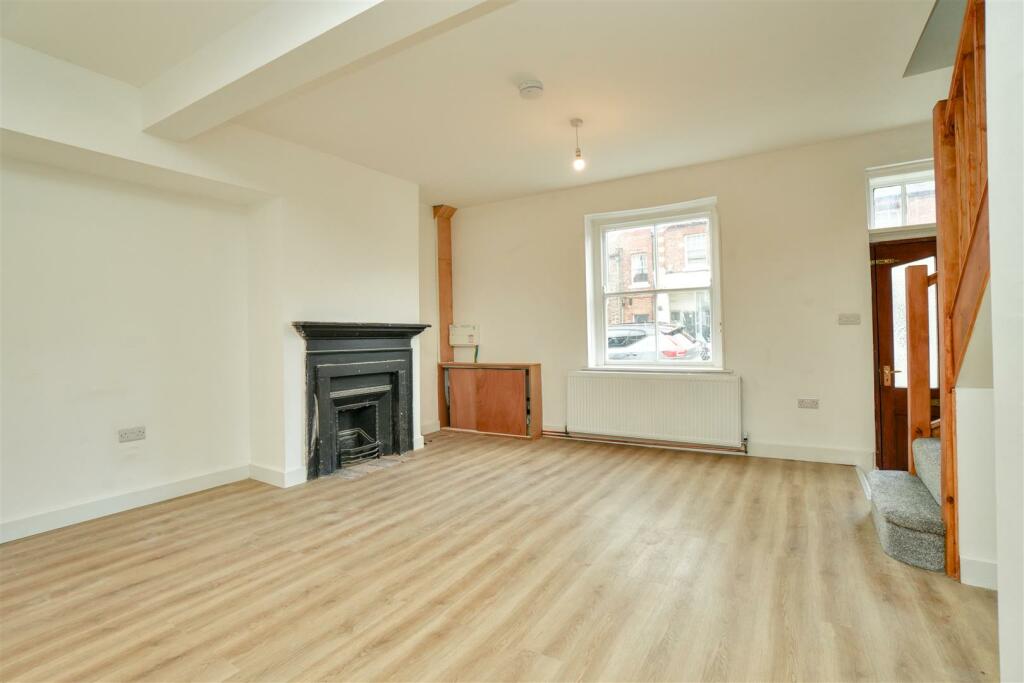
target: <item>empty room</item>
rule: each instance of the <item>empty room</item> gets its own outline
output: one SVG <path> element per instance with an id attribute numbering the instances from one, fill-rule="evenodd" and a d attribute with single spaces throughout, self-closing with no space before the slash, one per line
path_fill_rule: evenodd
<path id="1" fill-rule="evenodd" d="M 1024 681 L 1024 0 L 0 0 L 0 680 L 48 682 L 519 681 Z"/>

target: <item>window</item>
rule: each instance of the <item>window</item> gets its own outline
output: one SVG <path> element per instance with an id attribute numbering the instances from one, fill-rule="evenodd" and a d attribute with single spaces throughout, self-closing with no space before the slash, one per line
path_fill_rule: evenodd
<path id="1" fill-rule="evenodd" d="M 722 367 L 721 334 L 718 293 L 715 202 L 714 198 L 661 207 L 587 216 L 587 267 L 589 287 L 590 361 L 591 367 L 644 366 L 663 368 Z"/>
<path id="2" fill-rule="evenodd" d="M 868 171 L 869 228 L 874 229 L 894 228 L 934 224 L 936 220 L 934 174 L 933 165 L 930 160 L 925 162 L 916 162 L 872 169 Z"/>

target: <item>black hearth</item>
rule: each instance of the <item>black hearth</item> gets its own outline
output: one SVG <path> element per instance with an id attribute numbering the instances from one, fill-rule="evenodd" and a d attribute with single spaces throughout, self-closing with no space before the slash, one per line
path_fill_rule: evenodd
<path id="1" fill-rule="evenodd" d="M 308 467 L 309 478 L 327 475 L 346 465 L 370 458 L 409 451 L 413 448 L 412 411 L 412 358 L 411 339 L 429 325 L 406 324 L 295 322 L 294 327 L 307 341 L 306 371 L 307 379 L 307 426 L 310 448 Z"/>

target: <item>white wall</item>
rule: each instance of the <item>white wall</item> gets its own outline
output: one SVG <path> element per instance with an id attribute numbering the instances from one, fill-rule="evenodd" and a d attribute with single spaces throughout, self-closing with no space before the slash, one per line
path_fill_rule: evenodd
<path id="1" fill-rule="evenodd" d="M 990 289 L 986 288 L 961 369 L 956 387 L 958 500 L 959 545 L 962 583 L 996 589 L 997 548 L 996 543 L 996 505 L 993 419 L 992 326 Z"/>
<path id="2" fill-rule="evenodd" d="M 131 406 L 115 402 L 101 417 L 90 415 L 88 403 L 79 402 L 65 418 L 103 434 L 146 418 L 152 433 L 144 448 L 160 450 L 160 459 L 133 480 L 95 459 L 95 477 L 68 483 L 74 490 L 56 489 L 45 505 L 14 498 L 2 508 L 5 534 L 54 527 L 75 515 L 38 515 L 47 506 L 97 499 L 83 517 L 175 495 L 174 479 L 188 468 L 164 470 L 169 450 L 204 435 L 203 428 L 177 442 L 158 442 L 169 428 L 188 429 L 186 418 L 162 412 L 164 404 L 204 407 L 241 387 L 242 418 L 205 410 L 206 420 L 241 420 L 245 432 L 224 453 L 241 454 L 248 475 L 281 486 L 304 482 L 306 454 L 304 344 L 290 324 L 296 320 L 408 322 L 419 321 L 419 201 L 417 185 L 239 126 L 226 125 L 189 143 L 168 142 L 140 132 L 140 95 L 135 88 L 3 40 L 1 121 L 5 142 L 5 160 L 16 154 L 116 178 L 129 178 L 149 188 L 79 175 L 65 182 L 44 184 L 28 197 L 48 208 L 36 218 L 26 202 L 3 202 L 4 262 L 23 264 L 26 273 L 51 254 L 5 236 L 31 234 L 40 220 L 59 238 L 50 247 L 63 261 L 82 257 L 60 249 L 77 234 L 72 211 L 79 206 L 82 223 L 108 225 L 108 216 L 124 215 L 147 228 L 133 233 L 132 249 L 169 249 L 187 286 L 182 293 L 185 302 L 195 289 L 203 291 L 202 312 L 228 295 L 226 282 L 190 281 L 192 264 L 204 268 L 216 257 L 224 278 L 235 268 L 233 284 L 242 297 L 233 317 L 220 317 L 212 328 L 202 316 L 172 318 L 161 331 L 173 329 L 176 338 L 200 339 L 230 322 L 239 344 L 215 343 L 216 359 L 227 367 L 245 369 L 235 383 L 215 374 L 199 383 L 188 368 L 167 372 L 178 380 L 155 387 L 161 410 L 139 416 Z M 102 324 L 116 316 L 126 345 L 149 334 L 146 318 L 126 319 L 122 313 L 151 298 L 162 310 L 173 309 L 173 292 L 150 289 L 112 267 L 101 267 L 80 277 L 103 277 L 105 315 L 82 315 L 83 354 L 89 359 L 99 343 L 118 357 L 129 352 L 111 344 Z M 41 347 L 23 340 L 10 315 L 29 308 L 42 319 L 61 320 L 68 305 L 33 282 L 10 285 L 4 267 L 3 368 L 46 363 Z M 2 422 L 4 491 L 36 491 L 48 486 L 49 471 L 26 464 L 38 462 L 45 452 L 14 423 L 25 416 L 8 406 L 19 403 L 24 386 L 8 384 L 5 373 Z M 215 248 L 213 220 L 194 216 L 192 206 L 231 218 L 233 245 Z M 206 473 L 219 471 L 222 461 L 194 448 L 188 457 Z M 234 207 L 169 192 L 168 187 L 245 203 Z M 77 199 L 82 187 L 100 183 L 107 200 Z M 420 445 L 418 377 L 414 377 L 414 437 Z M 77 280 L 54 278 L 46 287 L 74 289 Z M 107 393 L 115 396 L 125 389 L 116 375 Z M 148 272 L 145 262 L 132 265 L 131 274 Z M 198 240 L 205 226 L 213 247 Z M 130 346 L 141 358 L 154 349 Z M 39 173 L 72 178 L 52 169 Z M 129 228 L 114 221 L 108 230 Z M 48 217 L 65 204 L 68 212 Z M 139 196 L 150 198 L 142 209 Z"/>
<path id="3" fill-rule="evenodd" d="M 998 606 L 1001 678 L 1007 681 L 1024 681 L 1024 550 L 1024 431 L 1024 247 L 1024 126 L 1024 3 L 1007 0 L 994 0 L 986 3 L 986 37 L 988 161 L 990 209 L 992 337 L 993 341 L 994 421 L 998 565 Z"/>
<path id="4" fill-rule="evenodd" d="M 425 435 L 440 429 L 437 398 L 437 374 L 436 365 L 439 359 L 438 297 L 437 282 L 437 240 L 436 225 L 430 205 L 421 205 L 419 214 L 420 264 L 420 321 L 432 325 L 420 337 L 421 362 L 420 373 L 421 383 L 420 400 L 421 428 Z"/>
<path id="5" fill-rule="evenodd" d="M 248 476 L 249 450 L 245 214 L 234 207 L 46 167 L 4 160 L 2 167 L 2 369 L 3 414 L 1 507 L 5 535 L 19 535 L 112 509 L 95 503 L 178 483 L 177 493 Z M 145 424 L 148 438 L 131 444 L 118 445 L 117 429 Z"/>
<path id="6" fill-rule="evenodd" d="M 997 556 L 993 413 L 993 389 L 959 387 L 955 389 L 957 417 L 956 422 L 959 550 L 961 565 L 961 581 L 965 584 L 996 589 Z"/>
<path id="7" fill-rule="evenodd" d="M 565 422 L 566 374 L 587 365 L 583 217 L 589 213 L 641 208 L 717 195 L 721 230 L 725 364 L 743 378 L 745 427 L 753 454 L 873 466 L 874 437 L 871 309 L 864 172 L 866 167 L 931 157 L 931 125 L 923 124 L 874 134 L 635 177 L 459 210 L 453 219 L 455 312 L 456 321 L 481 324 L 481 361 L 536 361 L 543 364 L 546 428 L 561 429 Z M 860 313 L 861 326 L 837 326 L 838 313 Z M 821 399 L 820 410 L 797 410 L 796 400 L 805 397 Z"/>

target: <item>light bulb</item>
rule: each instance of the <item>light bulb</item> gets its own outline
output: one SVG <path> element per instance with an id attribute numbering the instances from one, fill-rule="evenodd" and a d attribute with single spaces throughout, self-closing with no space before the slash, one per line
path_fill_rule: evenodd
<path id="1" fill-rule="evenodd" d="M 577 150 L 576 156 L 573 162 L 573 168 L 577 171 L 581 171 L 585 169 L 586 163 L 581 154 L 579 150 Z"/>

